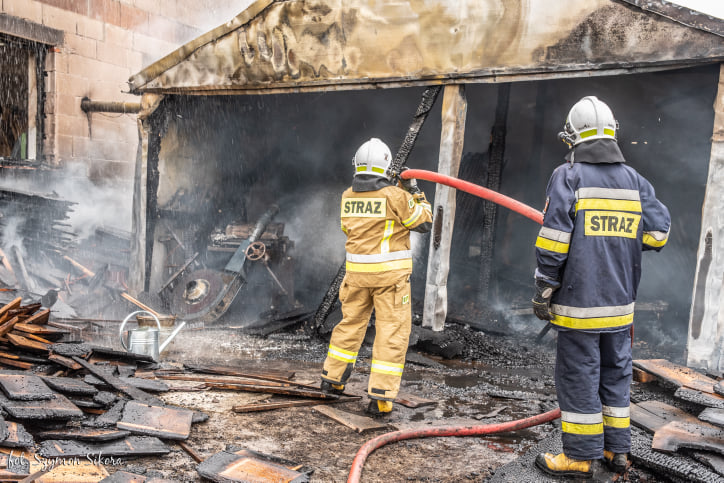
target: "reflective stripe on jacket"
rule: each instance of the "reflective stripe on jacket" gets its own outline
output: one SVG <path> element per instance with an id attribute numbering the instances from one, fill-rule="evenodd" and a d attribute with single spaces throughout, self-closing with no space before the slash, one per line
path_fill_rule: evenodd
<path id="1" fill-rule="evenodd" d="M 375 274 L 389 274 L 389 272 L 412 273 L 412 253 L 410 249 L 409 231 L 432 221 L 431 206 L 425 199 L 424 194 L 412 195 L 400 188 L 391 184 L 372 191 L 356 191 L 351 187 L 343 193 L 341 203 L 341 226 L 347 237 L 346 246 L 346 268 L 348 273 Z"/>
<path id="2" fill-rule="evenodd" d="M 667 243 L 670 224 L 669 210 L 656 199 L 654 189 L 647 180 L 626 164 L 615 141 L 603 139 L 581 144 L 568 154 L 572 162 L 560 166 L 554 171 L 549 181 L 544 222 L 536 241 L 536 251 L 538 274 L 560 283 L 560 288 L 553 294 L 551 310 L 555 317 L 552 323 L 560 328 L 600 331 L 622 330 L 633 322 L 634 303 L 641 274 L 641 252 L 648 249 L 659 250 Z"/>

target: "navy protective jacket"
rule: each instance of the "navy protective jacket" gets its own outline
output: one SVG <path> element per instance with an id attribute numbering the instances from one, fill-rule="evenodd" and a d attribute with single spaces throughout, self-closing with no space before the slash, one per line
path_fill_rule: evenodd
<path id="1" fill-rule="evenodd" d="M 666 206 L 656 199 L 652 185 L 632 168 L 627 165 L 616 141 L 609 139 L 598 139 L 576 145 L 566 156 L 567 163 L 555 169 L 548 183 L 544 222 L 536 242 L 537 271 L 535 276 L 560 285 L 551 298 L 552 323 L 556 328 L 604 332 L 627 329 L 633 321 L 634 303 L 641 274 L 642 250 L 652 249 L 658 251 L 667 243 L 671 217 Z"/>

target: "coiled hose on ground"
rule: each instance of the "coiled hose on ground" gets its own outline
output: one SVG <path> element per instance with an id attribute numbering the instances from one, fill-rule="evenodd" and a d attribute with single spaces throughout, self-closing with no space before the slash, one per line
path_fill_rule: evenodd
<path id="1" fill-rule="evenodd" d="M 552 421 L 559 418 L 561 414 L 560 408 L 527 418 L 508 422 L 474 426 L 448 426 L 418 429 L 411 429 L 392 432 L 381 435 L 366 442 L 358 451 L 354 459 L 348 478 L 348 483 L 359 483 L 363 467 L 367 457 L 377 449 L 389 443 L 410 439 L 429 437 L 464 436 L 481 436 L 513 431 L 527 428 Z M 466 181 L 426 170 L 409 169 L 401 172 L 400 177 L 404 179 L 416 178 L 443 184 L 466 192 L 501 205 L 527 217 L 540 224 L 543 224 L 543 213 L 527 205 L 497 192 Z"/>

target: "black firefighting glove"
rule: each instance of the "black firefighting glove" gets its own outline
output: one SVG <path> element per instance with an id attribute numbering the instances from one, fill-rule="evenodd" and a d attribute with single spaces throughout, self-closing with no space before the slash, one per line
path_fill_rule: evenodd
<path id="1" fill-rule="evenodd" d="M 537 318 L 548 321 L 553 319 L 553 316 L 550 312 L 550 303 L 553 293 L 558 287 L 550 282 L 540 279 L 535 279 L 536 294 L 532 300 L 534 312 Z"/>
<path id="2" fill-rule="evenodd" d="M 403 188 L 408 192 L 413 195 L 421 193 L 421 191 L 418 186 L 416 179 L 412 178 L 408 179 L 404 179 L 400 177 L 400 182 Z M 401 173 L 405 171 L 410 168 L 402 167 Z"/>

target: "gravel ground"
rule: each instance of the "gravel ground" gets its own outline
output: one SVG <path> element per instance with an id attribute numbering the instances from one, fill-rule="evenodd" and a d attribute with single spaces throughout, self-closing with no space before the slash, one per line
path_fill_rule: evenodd
<path id="1" fill-rule="evenodd" d="M 208 421 L 194 425 L 187 443 L 205 458 L 230 446 L 242 447 L 294 461 L 313 470 L 311 481 L 345 481 L 357 450 L 372 437 L 397 429 L 455 425 L 477 425 L 515 420 L 535 415 L 557 407 L 553 378 L 554 336 L 551 330 L 538 345 L 534 340 L 542 325 L 516 335 L 488 335 L 459 324 L 450 324 L 445 330 L 454 340 L 463 341 L 463 353 L 459 358 L 448 360 L 426 354 L 406 366 L 400 391 L 438 401 L 437 406 L 412 409 L 397 404 L 389 420 L 389 428 L 359 434 L 308 407 L 242 414 L 232 413 L 231 406 L 268 399 L 269 395 L 226 391 L 171 391 L 160 396 L 168 403 L 201 411 L 210 416 Z M 364 468 L 363 481 L 486 481 L 502 466 L 515 460 L 555 431 L 555 422 L 500 436 L 413 439 L 383 447 L 369 457 Z M 327 346 L 327 340 L 307 337 L 302 331 L 282 333 L 263 338 L 243 334 L 235 329 L 183 330 L 162 357 L 163 367 L 178 367 L 187 362 L 295 371 L 295 380 L 317 385 Z M 123 465 L 108 468 L 108 472 L 123 470 L 179 481 L 200 481 L 195 461 L 175 443 L 169 442 L 172 452 L 164 457 L 129 460 Z M 348 385 L 347 393 L 365 395 L 372 347 L 364 344 L 355 372 Z M 340 404 L 337 408 L 363 415 L 368 400 L 364 397 L 359 401 Z M 95 343 L 118 347 L 116 333 L 96 333 Z M 634 357 L 658 357 L 649 347 L 637 344 Z M 190 386 L 189 382 L 169 381 L 172 386 Z"/>

